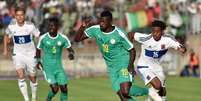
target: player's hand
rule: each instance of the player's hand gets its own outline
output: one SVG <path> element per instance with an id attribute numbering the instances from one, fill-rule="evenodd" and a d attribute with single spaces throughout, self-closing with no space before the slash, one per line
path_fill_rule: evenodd
<path id="1" fill-rule="evenodd" d="M 91 18 L 85 18 L 87 19 L 83 20 L 82 25 L 84 27 L 89 27 L 95 24 Z"/>
<path id="2" fill-rule="evenodd" d="M 36 66 L 37 69 L 39 70 L 43 70 L 43 66 L 41 62 L 38 62 Z"/>
<path id="3" fill-rule="evenodd" d="M 74 59 L 74 54 L 69 54 L 68 57 L 71 61 L 72 60 Z"/>

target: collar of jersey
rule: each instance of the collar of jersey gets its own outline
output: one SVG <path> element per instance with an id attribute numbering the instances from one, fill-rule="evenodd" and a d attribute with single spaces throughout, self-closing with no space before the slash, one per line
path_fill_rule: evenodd
<path id="1" fill-rule="evenodd" d="M 116 26 L 113 27 L 115 27 L 114 30 L 113 30 L 110 32 L 103 32 L 103 34 L 111 34 L 116 30 Z"/>
<path id="2" fill-rule="evenodd" d="M 52 39 L 56 39 L 59 35 L 57 32 L 57 36 L 55 37 L 51 37 L 48 31 L 48 36 Z"/>

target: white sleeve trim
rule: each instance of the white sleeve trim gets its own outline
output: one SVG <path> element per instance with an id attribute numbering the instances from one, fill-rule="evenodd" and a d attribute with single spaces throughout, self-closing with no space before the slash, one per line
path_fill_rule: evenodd
<path id="1" fill-rule="evenodd" d="M 134 46 L 128 39 L 127 37 L 122 31 L 118 30 L 120 36 L 124 39 L 129 43 L 130 47 L 128 50 L 131 50 Z"/>
<path id="2" fill-rule="evenodd" d="M 67 36 L 66 36 L 62 34 L 59 34 L 65 39 L 66 39 L 69 45 L 68 47 L 64 47 L 66 48 L 70 48 L 71 47 L 71 43 Z"/>

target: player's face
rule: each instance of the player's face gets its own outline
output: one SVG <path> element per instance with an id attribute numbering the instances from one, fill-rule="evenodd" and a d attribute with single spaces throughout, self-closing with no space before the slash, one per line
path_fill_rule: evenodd
<path id="1" fill-rule="evenodd" d="M 57 34 L 58 28 L 58 27 L 54 22 L 50 22 L 49 25 L 49 30 L 50 34 Z"/>
<path id="2" fill-rule="evenodd" d="M 25 20 L 25 16 L 24 11 L 16 11 L 15 16 L 16 20 L 18 24 L 23 24 Z"/>
<path id="3" fill-rule="evenodd" d="M 160 27 L 152 27 L 152 35 L 154 39 L 154 40 L 159 41 L 161 37 L 163 32 L 162 31 Z"/>
<path id="4" fill-rule="evenodd" d="M 102 31 L 104 31 L 109 27 L 111 26 L 111 22 L 109 17 L 102 17 L 101 16 L 100 20 L 99 24 L 100 22 L 100 27 Z"/>

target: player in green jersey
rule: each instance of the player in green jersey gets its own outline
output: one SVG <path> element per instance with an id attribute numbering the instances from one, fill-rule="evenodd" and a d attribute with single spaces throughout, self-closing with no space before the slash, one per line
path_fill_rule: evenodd
<path id="1" fill-rule="evenodd" d="M 112 83 L 112 87 L 117 93 L 121 100 L 122 101 L 136 101 L 131 96 L 147 95 L 148 93 L 148 89 L 139 87 L 137 86 L 132 86 L 132 78 L 133 72 L 134 70 L 133 65 L 135 58 L 135 50 L 132 43 L 131 43 L 127 37 L 127 33 L 123 30 L 119 28 L 116 26 L 112 25 L 112 14 L 108 11 L 103 11 L 101 14 L 100 21 L 98 25 L 95 25 L 91 26 L 93 22 L 90 20 L 85 20 L 82 25 L 79 29 L 75 38 L 75 41 L 78 42 L 88 38 L 95 38 L 98 46 L 103 56 L 105 61 L 106 61 L 108 73 Z"/>
<path id="2" fill-rule="evenodd" d="M 59 20 L 56 18 L 50 18 L 49 21 L 49 32 L 48 32 L 41 36 L 38 44 L 37 49 L 36 55 L 38 59 L 41 57 L 41 49 L 43 52 L 43 54 L 41 62 L 39 61 L 38 60 L 37 68 L 39 68 L 41 64 L 41 66 L 45 77 L 47 81 L 50 85 L 51 90 L 48 92 L 47 101 L 51 101 L 54 96 L 58 91 L 60 89 L 61 92 L 60 97 L 60 101 L 67 101 L 68 96 L 67 91 L 67 85 L 68 79 L 63 68 L 62 61 L 62 52 L 63 48 L 67 48 L 69 54 L 68 56 L 70 60 L 74 59 L 74 52 L 72 48 L 71 49 L 71 44 L 67 37 L 65 35 L 58 33 L 59 24 Z"/>

